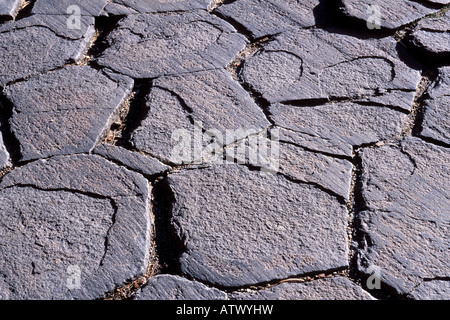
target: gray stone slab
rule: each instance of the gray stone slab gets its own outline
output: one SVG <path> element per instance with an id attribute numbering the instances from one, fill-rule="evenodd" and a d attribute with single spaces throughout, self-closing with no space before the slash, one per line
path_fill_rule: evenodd
<path id="1" fill-rule="evenodd" d="M 0 4 L 0 19 L 6 19 L 11 20 L 9 19 L 14 19 L 24 1 L 22 0 L 3 0 Z"/>
<path id="2" fill-rule="evenodd" d="M 348 263 L 347 230 L 348 213 L 346 207 L 338 202 L 336 198 L 310 185 L 292 183 L 281 176 L 250 170 L 243 166 L 230 164 L 183 171 L 169 175 L 168 181 L 175 198 L 172 210 L 172 222 L 185 249 L 180 259 L 182 272 L 196 279 L 226 287 L 240 287 L 307 273 L 346 267 Z"/>
<path id="3" fill-rule="evenodd" d="M 133 80 L 124 76 L 95 70 L 87 66 L 71 66 L 9 86 L 5 90 L 6 97 L 14 104 L 13 114 L 10 120 L 11 128 L 20 145 L 22 158 L 24 161 L 56 155 L 78 153 L 91 151 L 110 127 L 113 117 L 130 93 L 133 86 Z"/>
<path id="4" fill-rule="evenodd" d="M 450 55 L 450 14 L 448 11 L 443 17 L 431 19 L 423 19 L 419 21 L 417 25 L 414 29 L 412 33 L 412 42 L 415 46 L 428 52 L 434 54 L 445 54 Z"/>
<path id="5" fill-rule="evenodd" d="M 151 233 L 149 194 L 148 182 L 140 175 L 118 166 L 98 156 L 80 155 L 76 156 L 58 156 L 48 160 L 40 160 L 16 169 L 4 176 L 0 184 L 0 201 L 2 209 L 0 223 L 0 242 L 2 246 L 0 264 L 1 276 L 0 295 L 3 299 L 19 300 L 26 299 L 97 299 L 129 280 L 145 274 L 148 262 Z"/>
<path id="6" fill-rule="evenodd" d="M 32 11 L 33 14 L 54 15 L 58 15 L 69 16 L 73 14 L 84 16 L 99 16 L 105 6 L 109 1 L 107 0 L 36 0 L 33 6 Z M 79 8 L 75 8 L 75 6 Z"/>
<path id="7" fill-rule="evenodd" d="M 119 26 L 110 34 L 108 40 L 110 45 L 98 60 L 99 64 L 135 78 L 154 78 L 165 75 L 172 75 L 217 68 L 225 68 L 244 47 L 246 42 L 245 37 L 237 33 L 233 27 L 223 20 L 204 11 L 197 12 L 162 14 L 135 15 L 129 16 L 119 22 Z"/>
<path id="8" fill-rule="evenodd" d="M 446 280 L 430 279 L 423 282 L 409 294 L 409 298 L 410 297 L 417 300 L 447 300 L 450 295 L 450 281 Z"/>
<path id="9" fill-rule="evenodd" d="M 230 143 L 243 138 L 251 133 L 260 132 L 270 125 L 263 112 L 255 103 L 249 95 L 237 82 L 232 79 L 230 74 L 224 70 L 213 70 L 188 75 L 173 77 L 163 77 L 155 80 L 147 102 L 149 113 L 141 126 L 134 131 L 131 141 L 137 149 L 155 156 L 165 162 L 178 164 L 190 163 L 203 157 L 201 148 L 198 152 L 193 145 L 198 132 L 201 136 L 197 139 L 201 145 L 204 137 L 201 130 L 207 131 L 214 135 L 218 148 L 227 143 L 227 130 L 234 134 L 228 134 Z M 177 152 L 178 148 L 184 145 L 188 152 Z"/>
<path id="10" fill-rule="evenodd" d="M 270 102 L 293 101 L 311 101 L 331 99 L 350 99 L 381 103 L 410 111 L 416 87 L 420 80 L 420 72 L 410 68 L 397 57 L 395 48 L 397 44 L 394 39 L 386 39 L 374 41 L 366 41 L 344 35 L 331 33 L 318 29 L 296 30 L 283 33 L 264 46 L 263 50 L 246 61 L 242 71 L 242 79 Z"/>
<path id="11" fill-rule="evenodd" d="M 247 164 L 275 173 L 280 173 L 294 180 L 315 184 L 344 199 L 349 200 L 353 166 L 350 161 L 333 157 L 315 152 L 306 148 L 302 147 L 294 142 L 286 142 L 283 132 L 287 130 L 282 130 L 279 140 L 275 140 L 274 137 L 269 138 L 267 132 L 263 132 L 258 138 L 258 140 L 247 139 L 240 141 L 234 145 L 227 147 L 226 152 L 227 160 L 234 163 Z M 270 130 L 271 135 L 276 134 L 276 131 Z"/>
<path id="12" fill-rule="evenodd" d="M 13 23 L 8 23 L 0 26 L 0 65 L 2 65 L 0 72 L 0 86 L 3 86 L 13 81 L 42 73 L 61 67 L 69 62 L 78 61 L 82 58 L 95 32 L 93 18 L 89 17 L 82 20 L 81 28 L 76 30 L 71 30 L 66 27 L 66 18 L 59 16 L 35 16 L 23 19 Z"/>
<path id="13" fill-rule="evenodd" d="M 440 69 L 438 78 L 435 83 L 433 88 L 430 89 L 430 98 L 424 101 L 424 118 L 422 124 L 422 130 L 420 134 L 425 137 L 431 138 L 450 145 L 450 71 L 450 67 L 444 67 Z"/>
<path id="14" fill-rule="evenodd" d="M 101 144 L 94 148 L 92 152 L 101 156 L 109 160 L 122 165 L 128 168 L 128 169 L 136 171 L 147 176 L 152 176 L 159 175 L 172 168 L 149 156 L 144 155 L 138 152 L 133 152 L 121 147 L 114 146 L 105 144 Z"/>
<path id="15" fill-rule="evenodd" d="M 178 276 L 168 275 L 157 275 L 149 280 L 147 284 L 134 296 L 134 300 L 227 300 L 227 295 L 226 293 L 215 288 L 211 288 L 197 281 L 191 281 Z"/>
<path id="16" fill-rule="evenodd" d="M 1 132 L 0 133 L 0 170 L 1 170 L 7 167 L 10 163 L 10 156 L 4 144 L 3 136 Z"/>
<path id="17" fill-rule="evenodd" d="M 320 152 L 333 155 L 344 156 L 351 158 L 353 154 L 353 147 L 349 144 L 339 140 L 340 139 L 327 139 L 320 135 L 320 132 L 315 134 L 311 132 L 313 131 L 307 132 L 296 129 L 301 131 L 300 132 L 295 131 L 284 128 L 280 128 L 280 141 L 289 143 L 294 144 L 313 151 Z M 291 126 L 295 129 L 295 126 Z M 273 107 L 276 108 L 277 106 Z M 288 124 L 289 127 L 289 121 Z"/>
<path id="18" fill-rule="evenodd" d="M 182 11 L 186 11 L 200 9 L 208 10 L 215 1 L 213 0 L 154 0 L 150 1 L 146 0 L 113 0 L 106 6 L 105 11 L 111 14 L 117 15 L 126 14 L 126 15 L 140 13 L 154 13 L 159 12 Z"/>
<path id="19" fill-rule="evenodd" d="M 358 146 L 377 142 L 381 140 L 387 140 L 400 137 L 408 116 L 401 112 L 380 106 L 374 105 L 363 105 L 350 102 L 345 103 L 334 103 L 313 107 L 300 107 L 277 104 L 272 105 L 269 110 L 275 123 L 280 126 L 297 132 L 297 134 L 291 134 L 288 141 L 294 142 L 301 146 L 324 152 L 352 157 L 352 146 Z"/>
<path id="20" fill-rule="evenodd" d="M 378 6 L 378 11 L 380 14 L 379 21 L 381 28 L 396 29 L 401 27 L 436 11 L 436 10 L 428 8 L 416 2 L 408 0 L 382 1 L 362 0 L 341 0 L 343 8 L 344 14 L 352 18 L 355 18 L 364 22 L 368 21 L 368 20 L 374 23 L 373 17 L 376 11 L 369 9 L 374 5 Z"/>
<path id="21" fill-rule="evenodd" d="M 369 274 L 371 266 L 378 268 L 381 281 L 401 294 L 407 294 L 416 292 L 416 296 L 435 296 L 438 291 L 442 299 L 448 299 L 448 282 L 430 284 L 427 279 L 444 279 L 449 277 L 448 261 L 450 260 L 448 235 L 450 222 L 449 217 L 450 198 L 448 181 L 450 181 L 450 160 L 448 148 L 441 147 L 427 143 L 417 138 L 407 138 L 400 146 L 388 145 L 376 149 L 367 148 L 362 153 L 362 194 L 367 210 L 359 214 L 365 241 L 358 255 L 358 264 L 361 272 Z"/>
<path id="22" fill-rule="evenodd" d="M 302 1 L 292 0 L 288 1 L 284 0 L 243 0 L 236 1 L 220 6 L 217 11 L 223 16 L 233 20 L 244 26 L 254 38 L 259 38 L 268 35 L 272 35 L 289 30 L 297 28 L 314 26 L 316 23 L 314 12 L 314 8 L 320 4 L 320 0 L 310 0 Z"/>
<path id="23" fill-rule="evenodd" d="M 235 292 L 230 295 L 230 300 L 375 300 L 370 294 L 357 285 L 345 278 L 341 277 L 330 278 L 320 279 L 305 283 L 283 283 L 260 291 L 240 292 Z"/>

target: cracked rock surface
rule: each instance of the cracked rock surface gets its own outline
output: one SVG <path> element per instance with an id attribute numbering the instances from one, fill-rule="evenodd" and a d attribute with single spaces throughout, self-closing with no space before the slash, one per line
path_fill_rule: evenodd
<path id="1" fill-rule="evenodd" d="M 0 2 L 0 299 L 143 300 L 450 300 L 449 250 L 450 175 L 450 115 L 449 0 L 356 1 L 352 0 L 6 0 Z"/>
<path id="2" fill-rule="evenodd" d="M 4 176 L 0 184 L 0 201 L 3 209 L 0 230 L 2 284 L 0 288 L 0 295 L 5 299 L 88 299 L 101 298 L 104 294 L 130 279 L 144 274 L 147 267 L 151 232 L 151 222 L 148 214 L 149 206 L 149 189 L 147 181 L 141 175 L 126 170 L 97 156 L 80 155 L 57 157 L 47 160 L 40 160 L 28 164 Z M 67 286 L 67 274 L 73 266 L 82 271 L 79 288 L 75 290 Z"/>
<path id="3" fill-rule="evenodd" d="M 343 268 L 347 265 L 347 245 L 346 222 L 348 215 L 346 208 L 330 195 L 311 186 L 292 183 L 283 177 L 272 175 L 266 176 L 258 171 L 254 171 L 235 165 L 226 165 L 186 171 L 169 175 L 169 184 L 174 194 L 173 221 L 185 248 L 180 260 L 182 271 L 194 278 L 227 287 L 236 287 L 265 282 L 305 273 Z M 321 243 L 315 242 L 316 238 L 322 238 Z M 333 225 L 333 230 L 327 227 Z"/>
<path id="4" fill-rule="evenodd" d="M 98 64 L 135 78 L 153 78 L 165 75 L 172 75 L 225 67 L 244 46 L 246 42 L 245 37 L 237 33 L 230 24 L 214 16 L 202 11 L 176 13 L 168 15 L 162 14 L 149 14 L 131 15 L 120 22 L 118 28 L 111 33 L 108 40 L 111 45 L 98 60 Z"/>
<path id="5" fill-rule="evenodd" d="M 233 293 L 230 298 L 232 300 L 373 300 L 374 298 L 367 292 L 347 279 L 339 277 L 328 279 L 320 279 L 306 283 L 284 283 L 264 290 L 252 292 Z"/>
<path id="6" fill-rule="evenodd" d="M 8 19 L 6 20 L 14 19 L 19 10 L 20 6 L 23 4 L 23 0 L 5 0 L 0 3 L 0 19 Z"/>
<path id="7" fill-rule="evenodd" d="M 408 138 L 398 146 L 385 146 L 376 150 L 370 149 L 364 150 L 362 157 L 363 165 L 363 195 L 367 210 L 360 213 L 362 229 L 365 234 L 364 246 L 359 256 L 359 265 L 362 271 L 373 265 L 380 266 L 380 278 L 400 294 L 420 294 L 428 287 L 431 294 L 435 295 L 435 288 L 427 282 L 449 277 L 448 262 L 450 258 L 448 248 L 449 216 L 450 199 L 448 195 L 449 167 L 449 149 L 436 146 L 415 138 Z M 448 283 L 442 283 L 438 290 L 444 298 L 448 292 Z M 417 286 L 421 288 L 414 293 Z"/>
<path id="8" fill-rule="evenodd" d="M 214 288 L 210 288 L 203 284 L 196 281 L 191 281 L 178 276 L 168 275 L 158 275 L 151 279 L 141 291 L 135 297 L 136 300 L 226 300 L 228 295 L 224 292 Z"/>
<path id="9" fill-rule="evenodd" d="M 149 112 L 139 128 L 133 133 L 132 142 L 136 148 L 156 156 L 160 159 L 177 164 L 187 163 L 197 160 L 195 156 L 189 157 L 178 156 L 171 151 L 179 144 L 177 132 L 183 133 L 183 143 L 190 143 L 188 134 L 194 139 L 194 125 L 198 126 L 200 131 L 211 131 L 211 136 L 215 134 L 218 145 L 228 144 L 244 138 L 251 133 L 257 133 L 262 131 L 270 125 L 263 112 L 244 89 L 224 70 L 213 70 L 188 75 L 168 77 L 162 77 L 154 81 L 152 88 L 147 100 L 147 105 Z M 227 130 L 236 133 L 232 137 L 229 133 L 227 140 Z"/>
<path id="10" fill-rule="evenodd" d="M 376 24 L 375 20 L 371 20 L 371 17 L 375 18 L 376 13 L 380 14 L 379 26 L 383 28 L 394 29 L 408 24 L 426 15 L 433 13 L 435 10 L 429 8 L 413 0 L 386 1 L 376 2 L 369 0 L 339 0 L 342 2 L 344 14 L 364 22 L 368 20 L 375 24 Z M 377 9 L 370 7 L 374 5 L 378 6 Z M 436 3 L 444 3 L 442 2 L 436 1 Z"/>
<path id="11" fill-rule="evenodd" d="M 42 158 L 56 155 L 88 152 L 93 149 L 106 130 L 110 129 L 112 116 L 122 104 L 132 88 L 133 80 L 127 77 L 118 75 L 110 75 L 85 66 L 70 66 L 59 70 L 8 86 L 5 91 L 7 97 L 14 106 L 13 114 L 10 120 L 12 130 L 20 145 L 22 160 L 28 160 Z"/>
<path id="12" fill-rule="evenodd" d="M 444 16 L 437 18 L 424 19 L 419 21 L 416 27 L 413 31 L 412 36 L 412 41 L 414 45 L 427 51 L 434 54 L 446 54 L 447 58 L 450 54 L 450 49 L 448 44 L 450 43 L 450 13 L 447 12 Z"/>
<path id="13" fill-rule="evenodd" d="M 168 12 L 175 11 L 186 11 L 198 9 L 207 9 L 214 4 L 214 0 L 154 0 L 150 1 L 144 0 L 113 0 L 106 6 L 105 11 L 110 14 L 117 15 L 143 13 Z"/>
<path id="14" fill-rule="evenodd" d="M 440 69 L 438 78 L 434 86 L 430 91 L 430 98 L 426 100 L 424 106 L 425 108 L 421 134 L 422 136 L 437 140 L 450 146 L 450 123 L 448 120 L 450 116 L 450 67 L 445 67 Z"/>

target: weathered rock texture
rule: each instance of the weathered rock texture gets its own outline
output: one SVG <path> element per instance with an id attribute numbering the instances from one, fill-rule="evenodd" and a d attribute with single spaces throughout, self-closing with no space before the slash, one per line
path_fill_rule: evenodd
<path id="1" fill-rule="evenodd" d="M 308 273 L 342 268 L 347 265 L 347 237 L 346 230 L 347 210 L 335 198 L 324 192 L 311 186 L 293 183 L 280 176 L 251 171 L 245 167 L 236 165 L 223 165 L 176 173 L 169 176 L 169 184 L 174 194 L 175 201 L 172 212 L 173 223 L 185 248 L 180 260 L 182 272 L 196 279 L 227 287 L 238 287 Z M 320 244 L 314 240 L 318 238 L 322 239 Z"/>
<path id="2" fill-rule="evenodd" d="M 153 78 L 165 75 L 174 75 L 192 72 L 225 67 L 244 46 L 246 42 L 245 38 L 236 32 L 233 27 L 224 21 L 203 11 L 185 13 L 161 14 L 149 14 L 131 15 L 121 21 L 118 27 L 110 34 L 109 39 L 110 46 L 98 60 L 99 64 L 105 66 L 134 78 Z"/>
<path id="3" fill-rule="evenodd" d="M 231 294 L 230 299 L 233 300 L 375 300 L 372 296 L 361 288 L 345 278 L 339 277 L 328 279 L 320 279 L 305 283 L 283 283 L 263 290 L 250 292 L 238 292 Z"/>
<path id="4" fill-rule="evenodd" d="M 28 160 L 47 157 L 55 155 L 79 153 L 91 151 L 110 127 L 116 113 L 131 91 L 133 84 L 132 79 L 124 76 L 95 70 L 87 66 L 72 66 L 32 78 L 24 82 L 20 82 L 7 87 L 5 91 L 7 97 L 14 105 L 13 114 L 10 120 L 12 130 L 20 144 L 22 160 Z"/>
<path id="5" fill-rule="evenodd" d="M 372 266 L 379 268 L 381 280 L 400 294 L 434 297 L 438 296 L 442 299 L 448 299 L 448 282 L 438 280 L 448 278 L 448 262 L 450 258 L 448 250 L 449 216 L 450 198 L 448 184 L 450 174 L 449 149 L 426 143 L 416 138 L 408 138 L 398 146 L 388 145 L 380 148 L 364 150 L 362 154 L 363 178 L 362 195 L 367 208 L 360 215 L 362 229 L 365 235 L 362 249 L 359 254 L 359 267 L 363 273 Z"/>
<path id="6" fill-rule="evenodd" d="M 58 156 L 48 160 L 41 160 L 31 163 L 4 176 L 0 184 L 0 201 L 2 208 L 0 227 L 1 259 L 0 295 L 5 299 L 89 299 L 100 298 L 108 292 L 131 279 L 144 274 L 147 268 L 151 235 L 151 223 L 149 213 L 149 189 L 147 181 L 140 175 L 117 166 L 97 156 Z"/>
<path id="7" fill-rule="evenodd" d="M 217 289 L 208 287 L 198 282 L 185 279 L 178 276 L 166 275 L 158 275 L 151 279 L 139 293 L 135 296 L 134 300 L 226 300 L 227 296 L 226 293 Z"/>

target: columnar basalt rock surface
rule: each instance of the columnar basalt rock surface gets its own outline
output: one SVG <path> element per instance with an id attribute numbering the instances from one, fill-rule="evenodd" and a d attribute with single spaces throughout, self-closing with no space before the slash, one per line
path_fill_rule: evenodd
<path id="1" fill-rule="evenodd" d="M 347 279 L 340 277 L 335 277 L 333 278 L 319 279 L 311 282 L 301 283 L 289 282 L 277 285 L 268 289 L 251 292 L 241 292 L 233 293 L 230 298 L 232 300 L 373 300 L 374 298 L 368 293 Z"/>
<path id="2" fill-rule="evenodd" d="M 8 0 L 0 3 L 0 299 L 257 300 L 297 300 L 450 299 L 448 242 L 450 202 L 450 118 L 449 2 L 445 0 L 360 1 L 296 0 L 88 0 Z"/>
<path id="3" fill-rule="evenodd" d="M 430 97 L 425 102 L 424 106 L 425 108 L 423 121 L 421 135 L 428 138 L 434 139 L 450 146 L 450 124 L 448 120 L 450 115 L 450 67 L 445 67 L 440 69 L 439 70 L 439 75 L 434 85 L 430 90 L 429 95 Z"/>
<path id="4" fill-rule="evenodd" d="M 359 255 L 359 266 L 363 272 L 372 266 L 380 267 L 380 278 L 400 294 L 420 294 L 429 287 L 431 294 L 435 295 L 432 282 L 449 276 L 448 263 L 450 257 L 448 251 L 449 216 L 450 198 L 448 194 L 448 182 L 450 177 L 448 148 L 433 145 L 416 138 L 408 138 L 397 145 L 387 145 L 380 148 L 363 150 L 362 164 L 365 169 L 362 180 L 362 195 L 367 208 L 360 214 L 362 230 L 366 235 L 363 247 Z M 437 282 L 443 296 L 448 292 L 448 282 Z"/>
<path id="5" fill-rule="evenodd" d="M 144 274 L 147 268 L 152 227 L 148 212 L 150 207 L 148 182 L 140 175 L 127 170 L 97 156 L 77 155 L 71 156 L 55 157 L 30 163 L 4 176 L 0 184 L 0 201 L 3 209 L 0 228 L 2 281 L 0 288 L 0 295 L 5 299 L 91 299 L 100 298 L 116 286 L 123 284 L 130 279 Z M 79 287 L 67 286 L 72 270 L 80 272 Z"/>

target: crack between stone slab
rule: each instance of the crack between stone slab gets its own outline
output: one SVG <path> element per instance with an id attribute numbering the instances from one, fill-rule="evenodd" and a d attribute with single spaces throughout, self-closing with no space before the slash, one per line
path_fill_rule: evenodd
<path id="1" fill-rule="evenodd" d="M 95 33 L 83 55 L 83 58 L 76 64 L 81 65 L 89 65 L 97 70 L 103 68 L 97 64 L 96 60 L 106 49 L 110 47 L 110 45 L 107 39 L 111 32 L 112 32 L 118 28 L 120 20 L 121 20 L 126 16 L 122 15 L 116 16 L 100 16 L 94 18 Z"/>
<path id="2" fill-rule="evenodd" d="M 359 252 L 368 246 L 372 246 L 372 242 L 368 234 L 365 233 L 362 228 L 361 223 L 360 213 L 369 209 L 365 201 L 362 193 L 363 185 L 363 169 L 361 154 L 360 155 L 361 150 L 354 148 L 354 151 L 351 189 L 350 194 L 350 199 L 347 203 L 347 208 L 349 213 L 348 226 L 347 230 L 349 242 L 348 243 L 349 252 L 348 259 L 349 268 L 343 272 L 351 281 L 360 286 L 374 297 L 374 298 L 382 300 L 389 300 L 394 299 L 393 295 L 383 289 L 377 290 L 371 290 L 367 288 L 365 275 L 358 270 L 358 258 Z M 385 288 L 384 284 L 381 288 Z"/>
<path id="3" fill-rule="evenodd" d="M 313 282 L 318 280 L 325 279 L 338 278 L 347 277 L 345 270 L 337 268 L 334 269 L 319 271 L 305 275 L 293 276 L 280 280 L 274 280 L 258 285 L 250 285 L 250 286 L 237 289 L 231 289 L 227 294 L 235 293 L 256 292 L 267 290 L 282 284 L 302 283 L 305 284 Z"/>
<path id="4" fill-rule="evenodd" d="M 394 105 L 386 104 L 378 102 L 367 101 L 363 101 L 360 99 L 368 99 L 372 97 L 378 97 L 385 96 L 382 94 L 376 94 L 372 95 L 351 98 L 347 97 L 333 97 L 312 99 L 292 100 L 287 100 L 279 102 L 278 103 L 283 105 L 301 108 L 313 107 L 317 107 L 336 104 L 341 103 L 352 103 L 357 105 L 366 106 L 377 106 L 389 109 L 406 114 L 410 115 L 410 112 L 400 107 Z"/>
<path id="5" fill-rule="evenodd" d="M 319 183 L 298 179 L 286 174 L 279 172 L 274 173 L 278 176 L 282 177 L 291 182 L 297 184 L 299 184 L 311 186 L 337 199 L 339 203 L 343 204 L 347 203 L 344 197 L 341 195 L 335 192 L 334 191 L 323 186 Z M 247 167 L 250 171 L 258 171 L 262 172 L 263 167 L 256 166 L 251 164 L 245 163 L 246 164 L 242 164 L 242 165 Z"/>
<path id="6" fill-rule="evenodd" d="M 31 12 L 35 4 L 36 0 L 26 0 L 28 1 L 24 1 L 22 5 L 18 10 L 18 12 L 15 19 L 16 21 L 30 16 L 33 14 Z"/>
<path id="7" fill-rule="evenodd" d="M 149 195 L 149 201 L 150 205 L 149 210 L 150 219 L 152 222 L 152 236 L 150 242 L 149 254 L 149 258 L 147 268 L 145 274 L 141 275 L 125 284 L 120 286 L 105 294 L 100 300 L 130 300 L 142 287 L 146 285 L 149 280 L 156 275 L 160 273 L 160 269 L 159 258 L 156 251 L 156 246 L 155 239 L 156 231 L 155 220 L 154 207 L 153 203 L 154 199 L 153 193 Z M 157 180 L 149 184 L 149 189 L 152 189 L 150 184 L 154 184 L 157 183 Z"/>
<path id="8" fill-rule="evenodd" d="M 450 8 L 450 4 L 448 4 L 443 6 L 437 11 L 424 16 L 417 19 L 394 30 L 396 30 L 396 31 L 393 37 L 405 47 L 408 48 L 404 43 L 400 42 L 411 35 L 411 33 L 421 20 L 425 19 L 429 19 L 438 18 L 444 16 L 446 11 L 447 12 Z"/>
<path id="9" fill-rule="evenodd" d="M 176 98 L 183 110 L 187 119 L 190 121 L 191 125 L 195 126 L 195 120 L 193 116 L 195 113 L 192 107 L 190 107 L 188 103 L 178 94 L 172 90 L 169 89 L 161 86 L 156 85 L 152 88 L 156 88 L 167 92 L 171 95 Z M 203 127 L 202 129 L 203 133 L 207 131 Z"/>
<path id="10" fill-rule="evenodd" d="M 213 10 L 209 13 L 223 20 L 232 26 L 233 26 L 236 31 L 241 34 L 246 38 L 250 40 L 255 40 L 253 36 L 251 31 L 246 28 L 245 26 L 238 22 L 234 19 L 229 17 L 226 17 L 216 10 Z"/>
<path id="11" fill-rule="evenodd" d="M 171 217 L 171 211 L 174 200 L 174 196 L 167 182 L 167 172 L 151 182 L 152 192 L 150 196 L 150 213 L 153 229 L 150 249 L 150 256 L 147 270 L 145 274 L 134 279 L 125 284 L 118 287 L 104 296 L 102 300 L 130 300 L 150 279 L 159 274 L 172 274 L 176 275 L 181 274 L 181 268 L 179 260 L 182 253 L 186 251 L 183 242 L 179 238 L 172 224 Z"/>
<path id="12" fill-rule="evenodd" d="M 406 299 L 406 295 L 399 294 L 397 291 L 382 281 L 381 282 L 381 289 L 369 289 L 367 286 L 367 280 L 370 276 L 363 273 L 358 266 L 358 261 L 361 250 L 365 250 L 373 246 L 373 242 L 369 234 L 363 228 L 362 224 L 361 213 L 370 209 L 363 196 L 363 180 L 364 170 L 361 149 L 354 148 L 352 179 L 352 183 L 350 196 L 350 200 L 347 205 L 349 213 L 348 233 L 349 239 L 349 250 L 348 263 L 349 267 L 345 273 L 350 280 L 360 286 L 375 298 L 381 300 L 387 300 Z"/>

